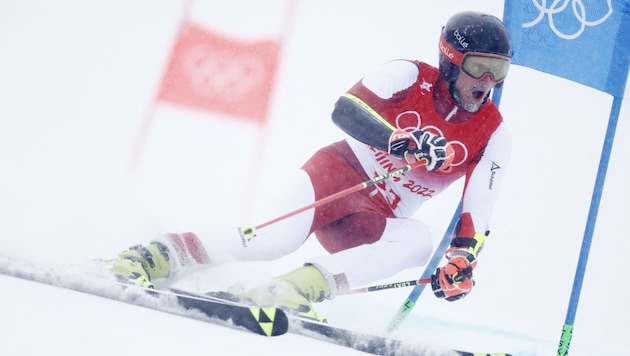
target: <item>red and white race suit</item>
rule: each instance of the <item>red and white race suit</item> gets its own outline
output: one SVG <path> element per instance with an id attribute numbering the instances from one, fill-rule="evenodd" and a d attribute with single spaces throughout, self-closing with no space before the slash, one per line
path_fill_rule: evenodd
<path id="1" fill-rule="evenodd" d="M 346 139 L 322 148 L 312 156 L 290 182 L 283 182 L 278 191 L 283 195 L 266 208 L 267 216 L 271 219 L 372 178 L 392 171 L 409 163 L 386 153 L 388 134 L 392 128 L 430 131 L 445 137 L 454 152 L 450 170 L 431 172 L 421 167 L 334 201 L 265 227 L 244 248 L 235 229 L 203 233 L 199 235 L 207 252 L 209 264 L 217 264 L 232 261 L 275 259 L 296 250 L 313 233 L 330 254 L 309 260 L 341 288 L 354 288 L 392 275 L 405 269 L 425 265 L 432 252 L 432 237 L 424 222 L 412 218 L 424 202 L 437 195 L 458 179 L 466 177 L 462 198 L 462 223 L 459 234 L 471 236 L 487 230 L 500 185 L 504 178 L 511 148 L 510 135 L 497 108 L 490 99 L 474 114 L 458 107 L 436 68 L 417 61 L 398 60 L 387 63 L 355 84 L 339 101 L 333 114 L 333 121 L 350 136 Z M 351 106 L 359 102 L 370 110 L 360 110 Z M 342 98 L 348 106 L 342 108 Z M 446 208 L 445 215 L 452 211 Z"/>

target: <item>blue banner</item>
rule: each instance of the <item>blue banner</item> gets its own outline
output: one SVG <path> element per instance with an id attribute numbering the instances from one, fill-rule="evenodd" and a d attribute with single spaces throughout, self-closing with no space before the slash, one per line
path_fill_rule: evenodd
<path id="1" fill-rule="evenodd" d="M 510 34 L 514 53 L 513 63 L 571 80 L 605 92 L 617 97 L 623 97 L 628 74 L 630 59 L 630 0 L 506 0 L 504 4 L 504 22 Z"/>

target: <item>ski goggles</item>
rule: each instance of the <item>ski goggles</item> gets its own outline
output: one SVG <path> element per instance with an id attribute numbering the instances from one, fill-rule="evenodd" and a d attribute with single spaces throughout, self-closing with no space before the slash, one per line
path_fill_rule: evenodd
<path id="1" fill-rule="evenodd" d="M 507 75 L 511 60 L 510 57 L 500 55 L 472 52 L 461 53 L 447 43 L 441 35 L 439 45 L 440 53 L 452 63 L 457 66 L 466 74 L 475 79 L 481 79 L 486 73 L 490 73 L 493 77 L 496 84 L 504 81 Z"/>

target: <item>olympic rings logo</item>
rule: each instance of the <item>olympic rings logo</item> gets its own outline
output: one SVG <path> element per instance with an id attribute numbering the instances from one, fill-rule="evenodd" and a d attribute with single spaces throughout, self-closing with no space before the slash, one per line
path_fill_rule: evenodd
<path id="1" fill-rule="evenodd" d="M 187 49 L 183 56 L 182 63 L 189 84 L 196 93 L 208 98 L 218 98 L 227 102 L 237 101 L 250 94 L 252 88 L 259 87 L 265 79 L 264 74 L 267 70 L 264 63 L 254 57 L 247 55 L 236 50 L 216 48 L 205 45 L 194 45 Z M 247 85 L 243 85 L 243 78 L 247 78 Z"/>
<path id="2" fill-rule="evenodd" d="M 541 12 L 538 15 L 533 21 L 523 24 L 523 28 L 528 28 L 537 25 L 546 16 L 548 19 L 551 30 L 559 37 L 563 39 L 569 40 L 577 38 L 582 34 L 587 26 L 591 27 L 599 25 L 606 21 L 613 14 L 612 0 L 607 0 L 608 9 L 605 15 L 601 16 L 599 19 L 591 21 L 587 20 L 586 7 L 582 0 L 555 0 L 549 5 L 546 0 L 531 0 L 535 8 Z M 558 29 L 554 22 L 554 15 L 564 12 L 567 8 L 570 2 L 571 3 L 574 16 L 579 23 L 579 29 L 573 33 L 565 33 Z"/>

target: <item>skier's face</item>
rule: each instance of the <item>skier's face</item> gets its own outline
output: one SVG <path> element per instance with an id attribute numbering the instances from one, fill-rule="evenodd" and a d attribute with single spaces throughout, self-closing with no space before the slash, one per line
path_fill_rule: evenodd
<path id="1" fill-rule="evenodd" d="M 488 96 L 491 90 L 497 85 L 491 73 L 487 73 L 478 79 L 472 77 L 461 71 L 460 72 L 454 84 L 454 90 L 453 95 L 458 104 L 467 111 L 472 112 L 478 111 Z"/>

